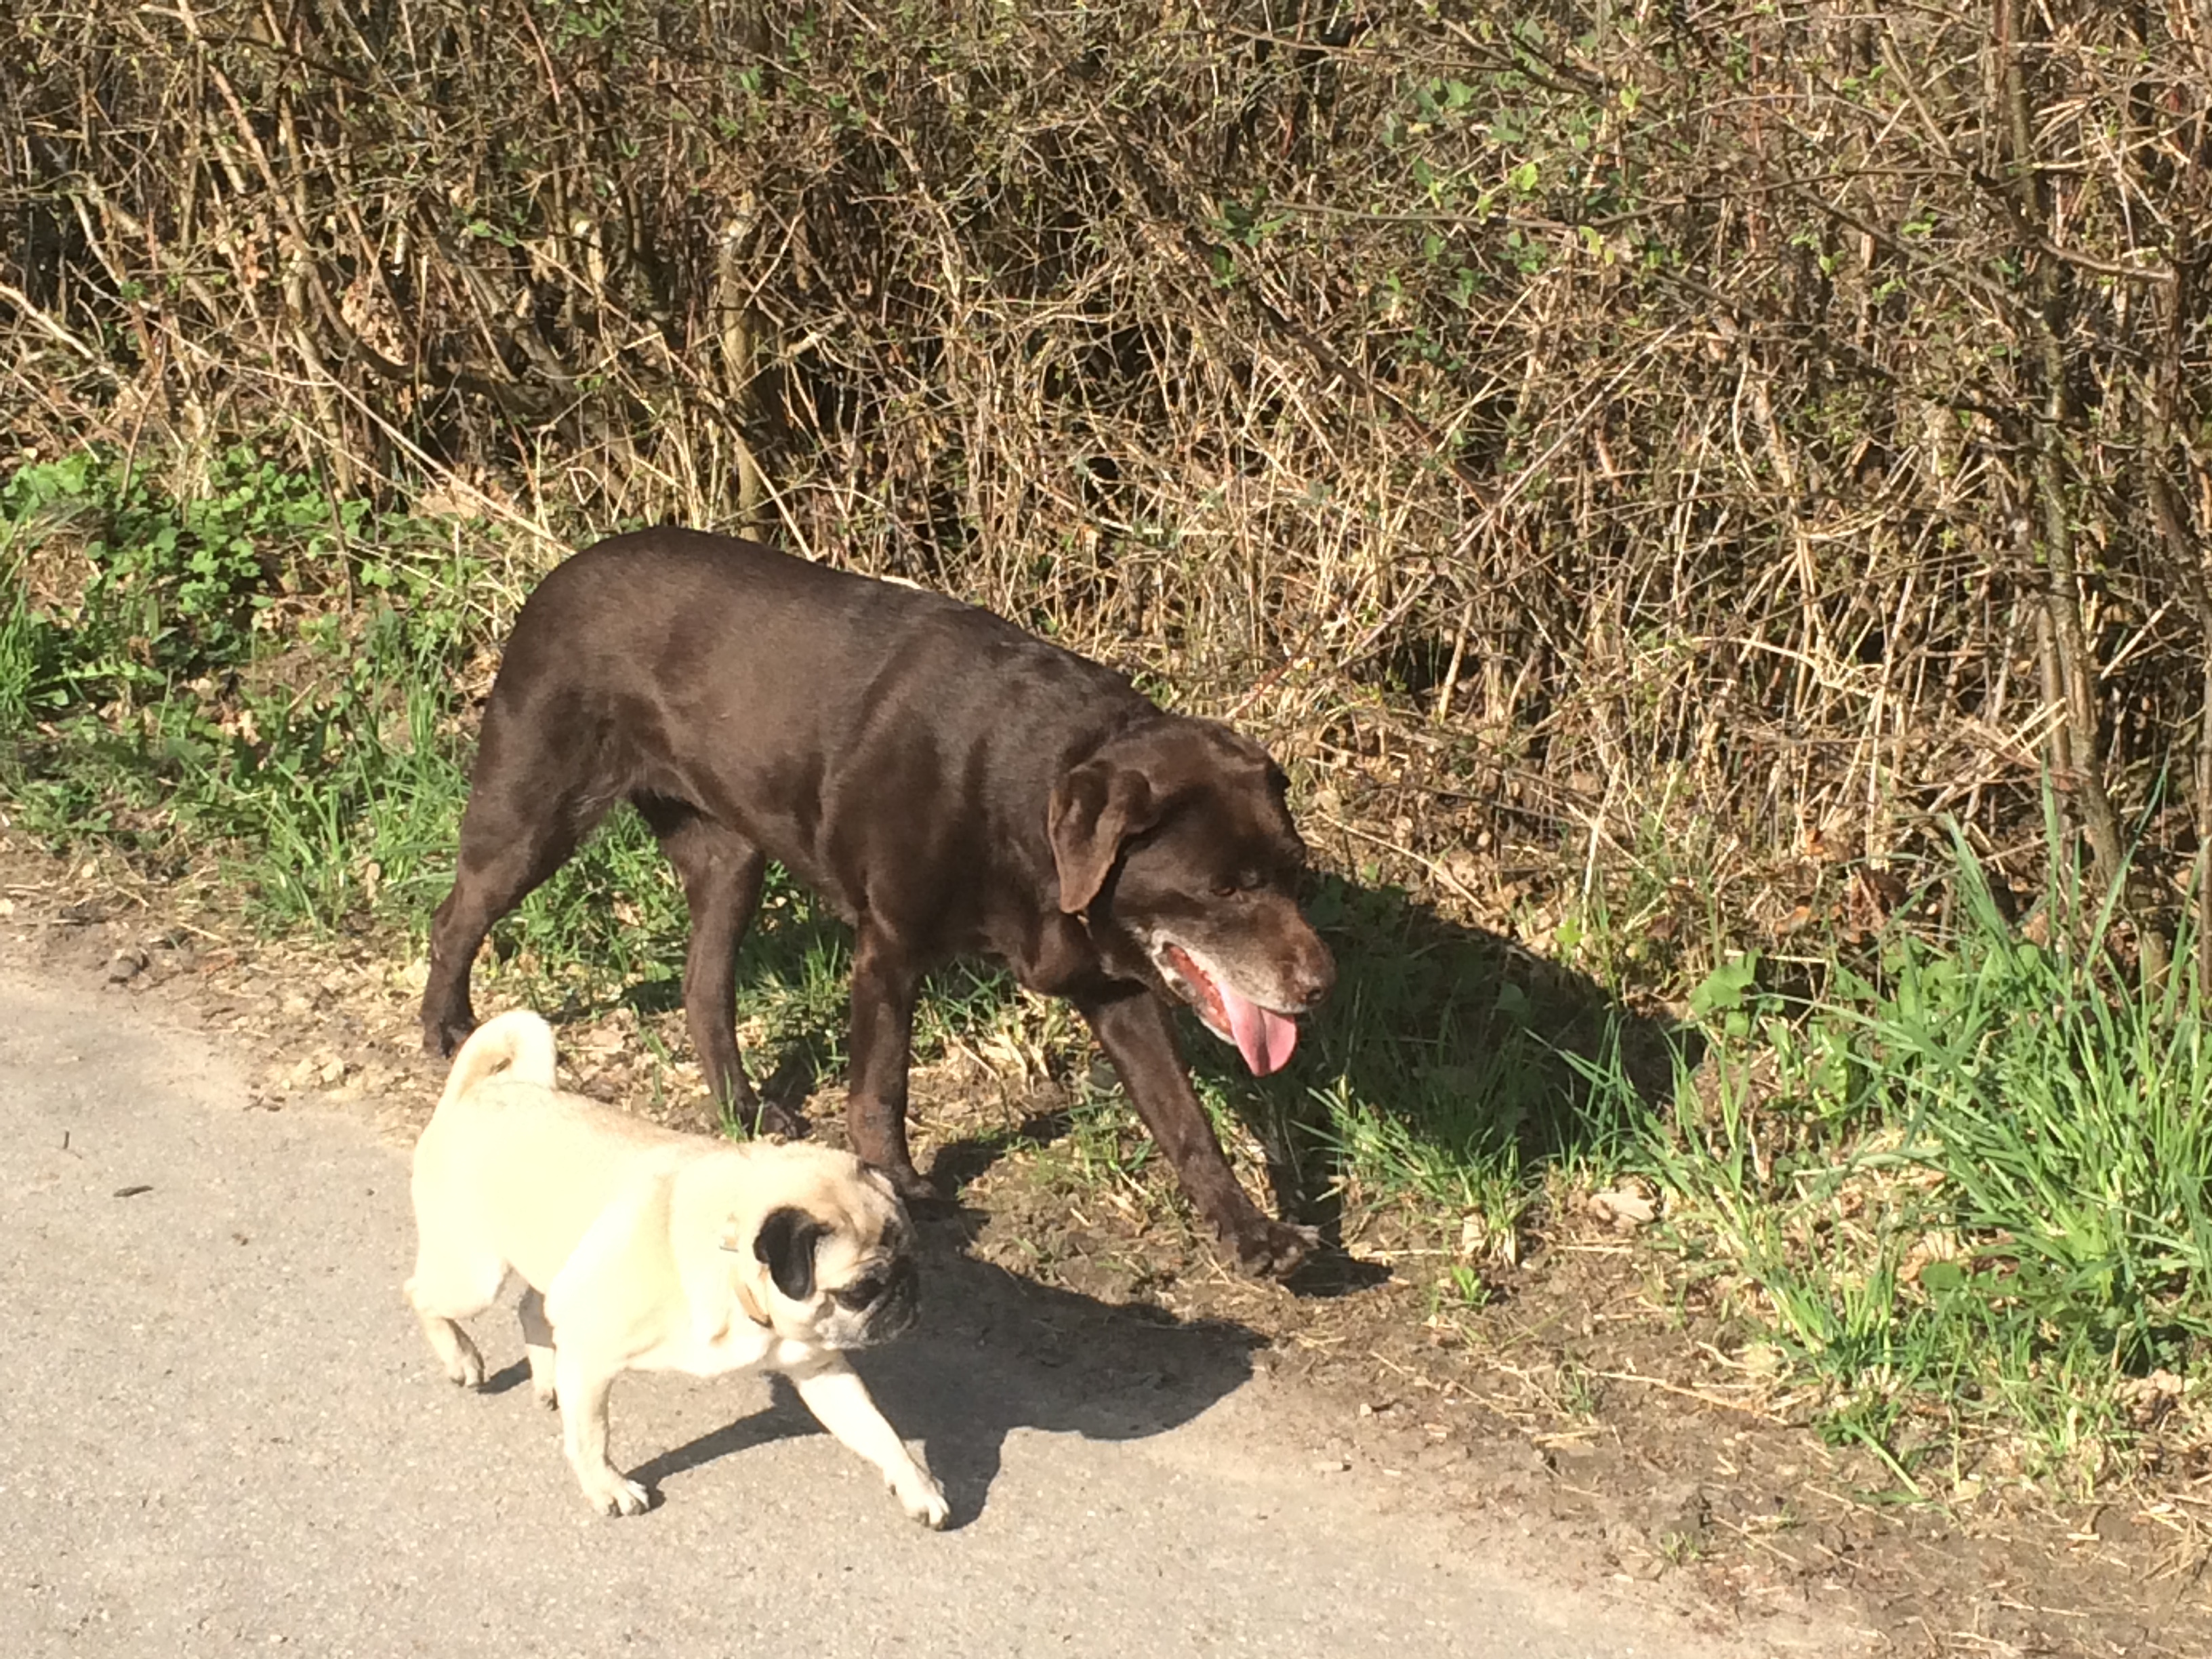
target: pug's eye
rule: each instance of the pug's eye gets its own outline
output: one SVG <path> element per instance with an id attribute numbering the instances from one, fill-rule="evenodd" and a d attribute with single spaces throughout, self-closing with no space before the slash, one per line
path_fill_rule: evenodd
<path id="1" fill-rule="evenodd" d="M 884 1286 L 882 1276 L 876 1273 L 869 1273 L 834 1292 L 834 1297 L 841 1305 L 850 1310 L 859 1311 L 871 1305 L 881 1297 Z"/>

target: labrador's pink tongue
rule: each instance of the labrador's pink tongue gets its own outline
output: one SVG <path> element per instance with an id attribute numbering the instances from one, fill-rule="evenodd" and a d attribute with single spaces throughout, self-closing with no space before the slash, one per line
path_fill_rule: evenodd
<path id="1" fill-rule="evenodd" d="M 1237 1046 L 1253 1074 L 1265 1077 L 1281 1068 L 1291 1059 L 1297 1037 L 1295 1021 L 1255 1004 L 1225 983 L 1216 981 L 1214 987 L 1223 1003 Z"/>

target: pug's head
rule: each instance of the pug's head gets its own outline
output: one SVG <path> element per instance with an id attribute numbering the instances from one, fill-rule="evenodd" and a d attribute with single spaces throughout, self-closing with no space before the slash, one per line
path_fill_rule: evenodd
<path id="1" fill-rule="evenodd" d="M 918 1317 L 918 1282 L 912 1226 L 896 1192 L 884 1176 L 850 1156 L 820 1148 L 793 1146 L 775 1150 L 800 1154 L 808 1168 L 790 1172 L 802 1178 L 778 1185 L 775 1204 L 762 1214 L 751 1234 L 752 1288 L 770 1325 L 780 1335 L 823 1348 L 844 1351 L 886 1342 L 908 1332 Z"/>

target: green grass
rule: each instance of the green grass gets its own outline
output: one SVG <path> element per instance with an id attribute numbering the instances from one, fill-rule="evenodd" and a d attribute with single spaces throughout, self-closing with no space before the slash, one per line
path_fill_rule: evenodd
<path id="1" fill-rule="evenodd" d="M 1228 1048 L 1186 1024 L 1199 1091 L 1224 1132 L 1245 1127 L 1312 1212 L 1459 1243 L 1429 1288 L 1437 1309 L 1480 1309 L 1496 1271 L 1559 1195 L 1638 1172 L 1665 1195 L 1656 1243 L 1741 1321 L 1832 1437 L 1874 1448 L 1904 1492 L 1930 1492 L 2006 1446 L 2028 1471 L 2085 1483 L 2127 1467 L 2158 1400 L 2194 1421 L 2212 1343 L 2212 1081 L 2187 938 L 2165 983 L 2142 988 L 2117 974 L 2105 906 L 2054 876 L 2033 940 L 2006 919 L 1962 842 L 1943 884 L 1949 921 L 1788 969 L 1739 957 L 1704 975 L 1681 1030 L 1624 1012 L 1626 993 L 1674 990 L 1705 948 L 1652 921 L 1699 885 L 1693 845 L 1655 831 L 1628 871 L 1559 922 L 1547 961 L 1368 879 L 1321 879 L 1310 910 L 1340 956 L 1340 988 L 1285 1074 L 1255 1084 Z M 371 511 L 239 450 L 184 498 L 96 453 L 21 469 L 0 490 L 0 805 L 15 828 L 60 847 L 106 846 L 152 871 L 203 882 L 269 931 L 374 931 L 413 951 L 447 881 L 465 789 L 468 708 L 511 562 L 477 531 Z M 680 890 L 641 822 L 624 811 L 495 933 L 483 996 L 566 1012 L 675 1008 L 687 925 Z M 1166 1170 L 1062 1007 L 1018 993 L 1003 973 L 957 964 L 932 979 L 916 1027 L 922 1058 L 957 1042 L 1058 1070 L 1077 1085 L 1066 1123 L 1035 1155 L 1048 1180 L 1175 1202 Z M 775 872 L 742 962 L 739 1023 L 756 1076 L 831 1081 L 844 1062 L 848 936 Z"/>
<path id="2" fill-rule="evenodd" d="M 450 878 L 469 760 L 460 685 L 485 638 L 486 559 L 458 551 L 452 527 L 343 502 L 240 449 L 222 458 L 200 492 L 184 499 L 96 453 L 20 469 L 0 491 L 0 799 L 13 825 L 55 847 L 109 846 L 155 872 L 212 879 L 264 931 L 381 928 L 419 943 Z M 627 1002 L 648 1013 L 676 1006 L 687 924 L 680 889 L 641 819 L 623 810 L 495 932 L 488 994 L 569 1013 Z M 758 1065 L 833 1074 L 843 1065 L 848 940 L 776 870 L 745 946 L 739 1016 Z M 924 1055 L 1001 1022 L 1015 999 L 1005 976 L 956 968 L 935 977 L 916 1042 Z"/>
<path id="3" fill-rule="evenodd" d="M 1278 1078 L 1255 1086 L 1229 1052 L 1202 1035 L 1190 1042 L 1202 1092 L 1225 1111 L 1238 1101 L 1275 1163 L 1289 1167 L 1309 1194 L 1332 1191 L 1352 1223 L 1379 1212 L 1437 1228 L 1453 1240 L 1481 1240 L 1485 1265 L 1510 1261 L 1527 1223 L 1554 1183 L 1604 1179 L 1616 1169 L 1625 1132 L 1624 1100 L 1593 1088 L 1573 1059 L 1621 1054 L 1631 1076 L 1665 1065 L 1657 1029 L 1626 1015 L 1607 989 L 1491 933 L 1454 922 L 1395 886 L 1323 877 L 1307 908 L 1338 957 L 1339 984 L 1322 1015 L 1307 1023 L 1296 1063 Z M 1445 1286 L 1465 1298 L 1465 1283 Z"/>
<path id="4" fill-rule="evenodd" d="M 1648 1119 L 1630 1155 L 1668 1192 L 1668 1231 L 1692 1271 L 1734 1295 L 1778 1350 L 1790 1379 L 1813 1391 L 1825 1433 L 1878 1449 L 1904 1487 L 1921 1492 L 1928 1472 L 1959 1478 L 1963 1447 L 1995 1447 L 2028 1472 L 2085 1485 L 2125 1465 L 2146 1378 L 2203 1379 L 2212 1348 L 2212 1068 L 2186 936 L 2166 982 L 2142 988 L 2120 975 L 2107 945 L 2112 907 L 2057 878 L 2044 897 L 2039 944 L 2007 920 L 1962 838 L 1947 879 L 1954 923 L 1941 945 L 1899 933 L 1863 973 L 1838 965 L 1832 991 L 1808 1010 L 1759 991 L 1755 962 L 1735 963 L 1709 981 L 1699 1006 L 1712 1051 L 1698 1073 L 1680 1073 L 1671 1112 Z M 1596 1067 L 1599 1087 L 1625 1096 L 1619 1077 Z"/>
<path id="5" fill-rule="evenodd" d="M 424 525 L 375 519 L 361 502 L 333 504 L 321 491 L 238 450 L 222 459 L 201 495 L 181 501 L 96 454 L 23 468 L 0 487 L 0 566 L 11 595 L 0 636 L 0 777 L 18 824 L 57 842 L 98 837 L 157 867 L 180 870 L 212 855 L 222 860 L 258 917 L 274 926 L 332 927 L 378 900 L 393 909 L 419 900 L 457 811 L 462 781 L 452 744 L 453 671 L 467 648 L 473 608 L 465 595 L 478 570 Z"/>

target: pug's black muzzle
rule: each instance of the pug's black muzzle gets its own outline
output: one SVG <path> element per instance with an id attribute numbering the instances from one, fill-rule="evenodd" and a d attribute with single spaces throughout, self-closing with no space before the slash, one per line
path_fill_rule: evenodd
<path id="1" fill-rule="evenodd" d="M 908 1333 L 919 1318 L 919 1275 L 912 1261 L 902 1258 L 893 1265 L 882 1293 L 867 1316 L 865 1339 L 871 1346 L 890 1341 Z"/>

